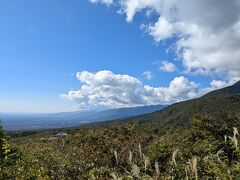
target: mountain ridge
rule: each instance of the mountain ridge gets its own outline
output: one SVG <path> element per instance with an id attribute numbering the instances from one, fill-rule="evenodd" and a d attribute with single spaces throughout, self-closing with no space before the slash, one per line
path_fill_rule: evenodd
<path id="1" fill-rule="evenodd" d="M 236 94 L 240 93 L 240 81 L 236 82 L 236 83 L 232 85 L 221 89 L 215 90 L 210 92 L 203 96 L 211 96 L 218 95 L 223 94 L 221 95 L 226 94 L 224 95 L 228 94 L 228 95 L 232 94 Z"/>
<path id="2" fill-rule="evenodd" d="M 154 112 L 166 107 L 165 105 L 154 105 L 152 106 L 146 106 L 126 108 L 113 109 L 109 110 L 99 111 L 101 112 L 95 111 L 85 111 L 81 112 L 81 111 L 53 113 L 47 114 L 49 113 L 39 114 L 0 114 L 2 119 L 3 127 L 7 130 L 24 130 L 47 129 L 62 128 L 69 127 L 73 127 L 81 125 L 95 122 L 99 122 L 125 118 Z"/>
<path id="3" fill-rule="evenodd" d="M 124 120 L 128 121 L 132 121 L 139 124 L 145 125 L 158 124 L 175 126 L 191 126 L 191 119 L 195 116 L 199 114 L 206 114 L 216 119 L 218 118 L 219 112 L 236 113 L 240 113 L 240 81 L 233 85 L 228 87 L 213 91 L 201 97 L 173 104 L 159 111 L 150 114 L 138 116 L 133 118 L 128 118 Z"/>

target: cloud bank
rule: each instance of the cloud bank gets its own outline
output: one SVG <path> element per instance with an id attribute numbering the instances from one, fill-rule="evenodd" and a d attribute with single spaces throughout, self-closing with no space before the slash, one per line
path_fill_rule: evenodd
<path id="1" fill-rule="evenodd" d="M 134 77 L 128 75 L 122 74 L 115 74 L 110 71 L 105 70 L 94 73 L 86 71 L 78 72 L 76 76 L 79 81 L 81 85 L 79 90 L 72 90 L 65 94 L 61 94 L 62 97 L 71 101 L 77 104 L 79 108 L 83 109 L 90 108 L 96 108 L 103 107 L 112 108 L 131 107 L 147 105 L 164 104 L 168 104 L 198 97 L 209 91 L 222 86 L 227 85 L 220 82 L 213 82 L 212 87 L 200 89 L 198 84 L 195 83 L 182 76 L 174 78 L 167 87 L 153 87 L 148 85 L 144 85 L 141 81 Z"/>
<path id="2" fill-rule="evenodd" d="M 159 17 L 156 22 L 150 22 L 144 26 L 149 35 L 153 37 L 156 42 L 164 41 L 168 39 L 175 38 L 175 50 L 176 54 L 182 62 L 182 65 L 185 70 L 185 73 L 202 75 L 206 76 L 213 75 L 220 77 L 226 81 L 230 81 L 240 77 L 240 0 L 203 0 L 199 1 L 187 0 L 120 0 L 105 3 L 109 5 L 114 3 L 119 5 L 121 13 L 126 15 L 126 21 L 130 22 L 133 21 L 135 15 L 140 12 L 155 12 Z"/>

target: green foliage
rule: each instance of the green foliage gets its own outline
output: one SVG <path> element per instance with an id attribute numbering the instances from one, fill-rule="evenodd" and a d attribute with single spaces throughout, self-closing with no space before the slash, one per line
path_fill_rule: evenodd
<path id="1" fill-rule="evenodd" d="M 8 138 L 5 133 L 5 132 L 2 127 L 1 122 L 0 120 L 0 161 L 4 161 L 3 160 L 8 158 L 11 153 L 10 146 L 9 141 L 8 143 Z"/>
<path id="2" fill-rule="evenodd" d="M 0 179 L 187 179 L 218 179 L 238 179 L 240 172 L 240 149 L 238 145 L 239 137 L 237 129 L 240 129 L 240 118 L 238 114 L 233 115 L 225 112 L 219 112 L 217 121 L 212 117 L 207 114 L 199 114 L 195 116 L 191 122 L 191 126 L 186 128 L 178 127 L 173 130 L 168 128 L 162 130 L 162 125 L 146 126 L 138 125 L 135 123 L 117 123 L 101 127 L 93 127 L 65 130 L 68 135 L 65 139 L 65 148 L 61 147 L 62 139 L 50 140 L 49 138 L 60 132 L 57 131 L 41 132 L 29 135 L 16 137 L 12 138 L 12 149 L 16 149 L 21 158 L 15 158 L 7 153 L 7 159 L 3 158 L 0 167 Z M 2 147 L 13 152 L 9 146 L 9 140 L 5 143 L 3 139 Z M 2 137 L 6 138 L 5 132 Z"/>
<path id="3" fill-rule="evenodd" d="M 227 114 L 236 113 L 240 113 L 240 94 L 235 94 L 233 95 L 227 95 L 209 96 L 205 96 L 200 98 L 194 99 L 187 101 L 173 104 L 169 106 L 163 110 L 147 115 L 137 117 L 133 118 L 129 118 L 129 122 L 135 121 L 136 124 L 147 125 L 156 125 L 161 126 L 161 128 L 165 130 L 166 128 L 170 129 L 174 129 L 180 127 L 180 126 L 185 127 L 190 127 L 192 118 L 193 117 L 199 114 L 203 114 L 204 113 L 212 119 L 218 122 L 223 119 L 221 111 Z"/>

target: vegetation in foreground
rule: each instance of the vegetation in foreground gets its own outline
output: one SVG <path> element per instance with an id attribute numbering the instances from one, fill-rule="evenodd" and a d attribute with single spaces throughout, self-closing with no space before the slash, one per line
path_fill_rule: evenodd
<path id="1" fill-rule="evenodd" d="M 213 120 L 206 115 L 200 115 L 193 117 L 191 128 L 185 128 L 179 127 L 175 129 L 153 125 L 143 126 L 132 123 L 116 123 L 103 127 L 95 127 L 67 130 L 62 133 L 58 131 L 53 131 L 37 133 L 30 135 L 23 135 L 19 134 L 10 140 L 1 129 L 0 138 L 1 155 L 0 158 L 0 179 L 186 179 L 198 179 L 202 178 L 219 179 L 238 179 L 240 172 L 240 152 L 238 144 L 239 138 L 238 129 L 240 129 L 240 115 L 230 115 L 226 113 L 220 113 L 218 121 Z"/>

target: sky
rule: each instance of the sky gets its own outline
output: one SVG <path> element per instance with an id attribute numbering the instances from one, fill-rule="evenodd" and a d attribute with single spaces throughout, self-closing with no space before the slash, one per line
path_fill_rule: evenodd
<path id="1" fill-rule="evenodd" d="M 0 112 L 55 112 L 70 111 L 100 108 L 116 108 L 160 104 L 169 104 L 198 97 L 212 90 L 228 86 L 240 80 L 240 4 L 238 0 L 204 0 L 200 1 L 184 0 L 180 3 L 176 0 L 73 0 L 69 1 L 65 0 L 0 0 Z"/>

